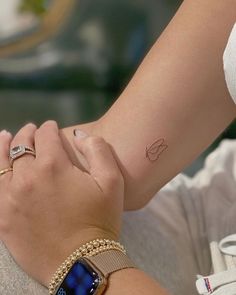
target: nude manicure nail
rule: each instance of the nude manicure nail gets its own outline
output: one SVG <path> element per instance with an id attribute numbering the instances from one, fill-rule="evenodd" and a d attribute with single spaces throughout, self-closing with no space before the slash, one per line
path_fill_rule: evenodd
<path id="1" fill-rule="evenodd" d="M 79 129 L 75 129 L 74 132 L 74 136 L 78 138 L 84 138 L 88 136 L 88 134 L 87 134 L 83 131 Z"/>

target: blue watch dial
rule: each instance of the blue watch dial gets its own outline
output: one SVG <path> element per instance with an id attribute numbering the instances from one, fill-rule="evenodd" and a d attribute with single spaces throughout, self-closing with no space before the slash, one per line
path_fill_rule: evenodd
<path id="1" fill-rule="evenodd" d="M 95 294 L 95 293 L 98 288 L 100 283 L 100 279 L 98 274 L 84 261 L 77 261 L 72 267 L 62 283 L 58 289 L 56 293 L 56 295 L 91 295 Z"/>

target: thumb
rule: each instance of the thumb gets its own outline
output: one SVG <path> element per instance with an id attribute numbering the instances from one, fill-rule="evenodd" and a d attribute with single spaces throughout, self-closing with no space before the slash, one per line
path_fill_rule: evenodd
<path id="1" fill-rule="evenodd" d="M 81 130 L 75 130 L 74 144 L 78 151 L 82 153 L 88 163 L 89 167 L 89 173 L 96 181 L 100 187 L 104 191 L 108 191 L 112 189 L 114 190 L 114 186 L 123 184 L 123 177 L 114 156 L 110 147 L 103 138 L 95 136 L 89 136 Z"/>

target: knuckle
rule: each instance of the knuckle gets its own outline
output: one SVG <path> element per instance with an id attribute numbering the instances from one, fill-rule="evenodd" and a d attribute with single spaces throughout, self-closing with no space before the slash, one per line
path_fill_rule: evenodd
<path id="1" fill-rule="evenodd" d="M 33 123 L 31 122 L 27 124 L 26 123 L 25 128 L 31 129 L 34 129 L 38 127 Z"/>
<path id="2" fill-rule="evenodd" d="M 23 141 L 28 140 L 28 137 L 32 134 L 34 134 L 37 128 L 33 123 L 30 123 L 21 128 L 15 136 L 11 143 L 11 147 L 12 147 L 19 144 L 19 141 Z"/>
<path id="3" fill-rule="evenodd" d="M 53 120 L 49 120 L 45 122 L 41 125 L 40 129 L 41 128 L 53 128 L 57 127 L 57 122 Z"/>
<path id="4" fill-rule="evenodd" d="M 32 123 L 29 123 L 23 127 L 20 132 L 21 132 L 21 135 L 25 136 L 30 133 L 36 130 L 37 126 Z"/>
<path id="5" fill-rule="evenodd" d="M 36 131 L 36 136 L 39 137 L 45 134 L 45 132 L 47 132 L 53 129 L 57 129 L 57 125 L 56 121 L 47 121 L 43 123 Z"/>

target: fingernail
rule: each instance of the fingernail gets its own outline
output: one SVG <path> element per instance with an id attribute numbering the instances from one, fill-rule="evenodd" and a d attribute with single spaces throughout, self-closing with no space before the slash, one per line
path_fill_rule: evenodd
<path id="1" fill-rule="evenodd" d="M 75 137 L 80 138 L 84 138 L 88 136 L 88 134 L 83 131 L 79 129 L 75 129 L 73 132 Z"/>

